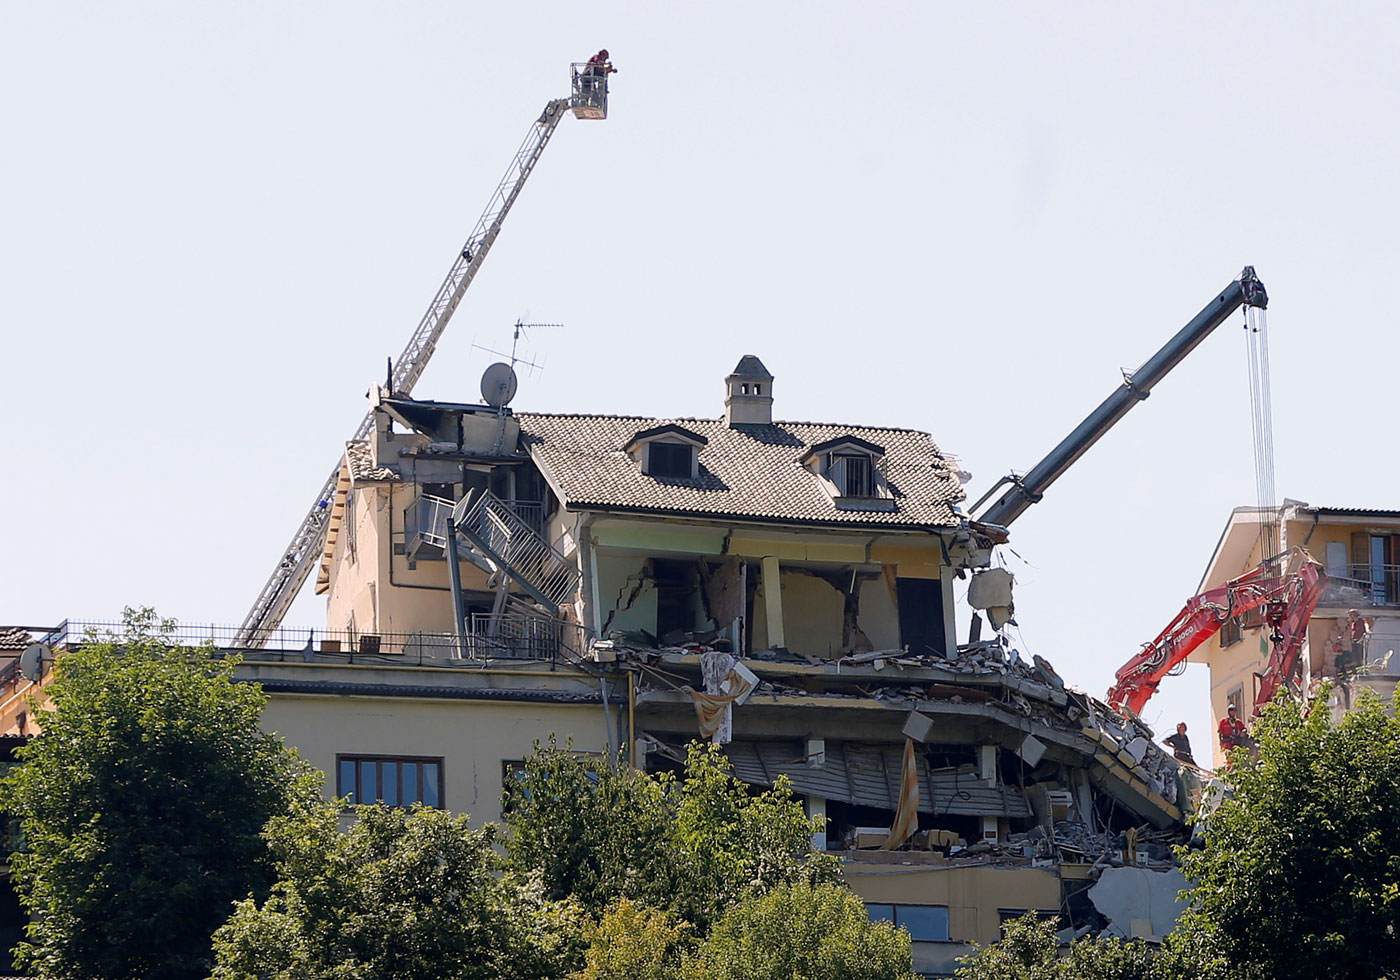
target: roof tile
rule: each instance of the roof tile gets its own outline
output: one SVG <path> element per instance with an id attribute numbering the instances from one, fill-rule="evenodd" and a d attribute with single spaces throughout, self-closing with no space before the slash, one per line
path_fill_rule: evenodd
<path id="1" fill-rule="evenodd" d="M 911 430 L 797 422 L 729 426 L 722 420 L 517 413 L 522 443 L 572 510 L 608 509 L 760 519 L 832 525 L 923 527 L 956 527 L 963 522 L 953 505 L 966 497 L 952 467 L 926 433 Z M 809 447 L 847 435 L 884 447 L 888 481 L 897 503 L 895 510 L 839 510 L 818 479 L 799 462 Z M 623 449 L 639 431 L 671 424 L 681 426 L 709 440 L 699 452 L 699 479 L 659 478 L 642 474 L 639 464 Z"/>

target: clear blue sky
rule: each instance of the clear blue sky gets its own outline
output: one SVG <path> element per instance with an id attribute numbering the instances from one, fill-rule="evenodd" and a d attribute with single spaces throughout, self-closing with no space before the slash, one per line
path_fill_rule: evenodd
<path id="1" fill-rule="evenodd" d="M 775 372 L 777 417 L 922 427 L 975 474 L 973 497 L 1009 468 L 1025 470 L 1248 263 L 1269 286 L 1279 492 L 1315 503 L 1400 508 L 1388 422 L 1396 400 L 1384 365 L 1398 363 L 1387 295 L 1397 262 L 1397 10 L 1390 4 L 815 3 L 0 3 L 0 89 L 6 93 L 0 175 L 0 332 L 14 418 L 5 430 L 0 622 L 112 617 L 126 604 L 148 604 L 188 622 L 239 622 L 364 410 L 364 392 L 408 337 L 528 126 L 547 100 L 565 93 L 567 64 L 607 45 L 620 69 L 607 123 L 564 122 L 415 394 L 471 399 L 487 359 L 470 343 L 504 344 L 517 317 L 568 324 L 538 338 L 549 369 L 521 385 L 519 409 L 714 416 L 722 412 L 722 376 L 747 352 Z M 1101 695 L 1115 670 L 1192 595 L 1230 508 L 1254 502 L 1244 341 L 1235 320 L 1208 341 L 1014 527 L 1021 649 L 1049 657 L 1068 680 Z M 1145 713 L 1164 730 L 1181 717 L 1206 742 L 1203 667 L 1167 684 Z M 288 622 L 319 624 L 324 606 L 307 590 Z"/>

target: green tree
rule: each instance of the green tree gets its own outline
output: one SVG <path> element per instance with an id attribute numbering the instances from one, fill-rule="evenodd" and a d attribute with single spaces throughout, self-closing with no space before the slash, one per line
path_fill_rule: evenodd
<path id="1" fill-rule="evenodd" d="M 18 953 L 21 964 L 47 980 L 125 979 L 164 980 L 206 976 L 211 963 L 210 936 L 232 911 L 232 902 L 269 883 L 266 848 L 259 832 L 297 794 L 311 791 L 310 777 L 292 752 L 258 728 L 265 697 L 256 685 L 234 682 L 235 659 L 214 660 L 209 649 L 183 649 L 168 642 L 173 623 L 159 621 L 150 610 L 127 610 L 122 633 L 65 653 L 55 663 L 55 679 L 46 690 L 51 707 L 34 706 L 34 718 L 44 732 L 19 751 L 21 761 L 0 784 L 2 805 L 21 821 L 24 850 L 10 857 L 13 879 L 32 920 Z"/>
<path id="2" fill-rule="evenodd" d="M 671 910 L 704 935 L 723 912 L 742 898 L 783 884 L 839 881 L 839 866 L 833 857 L 812 851 L 811 838 L 818 825 L 808 818 L 784 778 L 772 790 L 756 793 L 729 774 L 730 763 L 717 746 L 692 743 L 681 780 L 665 773 L 649 774 L 579 756 L 552 743 L 534 748 L 518 781 L 507 791 L 505 803 L 508 850 L 514 867 L 538 874 L 553 898 L 570 894 L 595 914 L 620 897 Z"/>
<path id="3" fill-rule="evenodd" d="M 1195 885 L 1182 937 L 1212 951 L 1241 976 L 1285 980 L 1369 980 L 1400 975 L 1400 759 L 1400 720 L 1369 692 L 1337 722 L 1319 700 L 1311 711 L 1281 698 L 1266 708 L 1253 733 L 1258 745 L 1257 765 L 1237 758 L 1227 778 L 1231 793 L 1209 819 L 1205 849 L 1186 858 L 1184 870 Z"/>
<path id="4" fill-rule="evenodd" d="M 494 826 L 472 831 L 466 817 L 420 806 L 405 810 L 381 806 L 354 806 L 349 831 L 340 830 L 341 806 L 317 803 L 271 821 L 267 832 L 280 876 L 266 902 L 246 899 L 214 937 L 217 963 L 212 980 L 530 980 L 563 975 L 580 964 L 582 917 L 574 904 L 549 902 L 537 882 L 502 873 Z"/>
<path id="5" fill-rule="evenodd" d="M 978 949 L 973 955 L 963 958 L 955 975 L 956 980 L 1189 980 L 1204 980 L 1195 973 L 1183 968 L 1183 959 L 1172 950 L 1156 951 L 1141 942 L 1083 936 L 1062 950 L 1056 935 L 1057 927 L 1055 921 L 1026 916 L 1006 925 L 1003 937 L 999 942 Z"/>
<path id="6" fill-rule="evenodd" d="M 692 974 L 689 967 L 694 945 L 694 938 L 689 926 L 667 911 L 653 908 L 622 898 L 606 910 L 599 921 L 586 929 L 585 937 L 589 945 L 585 953 L 585 968 L 571 976 L 570 980 L 682 980 Z"/>
<path id="7" fill-rule="evenodd" d="M 780 885 L 763 894 L 753 894 L 722 915 L 700 953 L 701 970 L 694 975 L 716 980 L 916 980 L 911 968 L 911 943 L 908 933 L 887 922 L 871 922 L 861 901 L 844 886 L 799 884 Z"/>

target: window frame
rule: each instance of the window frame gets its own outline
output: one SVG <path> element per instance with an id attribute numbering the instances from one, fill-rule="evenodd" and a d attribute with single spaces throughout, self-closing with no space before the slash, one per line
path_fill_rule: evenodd
<path id="1" fill-rule="evenodd" d="M 437 809 L 445 809 L 445 770 L 443 757 L 363 753 L 337 753 L 335 765 L 336 792 L 337 798 L 348 799 L 351 805 L 383 804 L 387 806 L 406 807 L 419 803 Z M 365 763 L 375 765 L 375 799 L 367 801 L 357 799 L 361 789 L 362 767 Z M 402 775 L 404 765 L 416 765 L 418 770 L 415 798 L 405 798 Z M 383 793 L 385 763 L 397 766 L 395 800 L 386 800 Z M 427 767 L 436 767 L 436 801 L 431 802 L 424 798 L 427 785 L 426 774 Z M 348 788 L 344 785 L 346 764 L 353 765 L 353 786 Z"/>
<path id="2" fill-rule="evenodd" d="M 646 445 L 646 474 L 655 478 L 668 479 L 695 479 L 697 468 L 696 446 L 680 440 L 658 439 L 649 441 Z M 679 465 L 682 450 L 685 454 L 686 464 L 683 471 L 659 471 L 658 466 L 659 461 L 669 458 L 668 462 Z M 659 454 L 656 451 L 658 447 L 665 447 L 665 451 Z"/>
<path id="3" fill-rule="evenodd" d="M 904 929 L 910 936 L 912 942 L 939 943 L 953 942 L 950 935 L 950 907 L 946 905 L 911 903 L 869 902 L 864 904 L 870 921 L 890 921 L 895 927 Z M 942 913 L 942 938 L 919 938 L 901 919 L 900 910 L 938 911 Z M 889 916 L 875 916 L 871 910 L 878 909 L 891 909 Z"/>

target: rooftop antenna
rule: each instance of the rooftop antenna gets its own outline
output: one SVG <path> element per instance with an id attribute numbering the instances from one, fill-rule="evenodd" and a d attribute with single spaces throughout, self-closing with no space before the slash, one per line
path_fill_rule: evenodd
<path id="1" fill-rule="evenodd" d="M 544 369 L 543 361 L 537 361 L 519 356 L 518 352 L 519 342 L 525 330 L 540 328 L 564 328 L 564 323 L 525 323 L 518 319 L 513 327 L 512 345 L 509 354 L 499 350 L 474 343 L 470 346 L 476 349 L 508 359 L 508 366 L 513 370 L 519 365 L 523 365 L 533 374 Z"/>
<path id="2" fill-rule="evenodd" d="M 509 354 L 479 345 L 473 344 L 475 348 L 504 357 L 509 357 L 509 361 L 496 362 L 488 366 L 481 379 L 481 394 L 486 405 L 496 409 L 500 422 L 494 453 L 498 454 L 503 450 L 506 408 L 515 395 L 518 388 L 518 377 L 515 369 L 518 364 L 526 366 L 532 374 L 543 369 L 543 364 L 532 359 L 527 360 L 519 356 L 518 348 L 523 331 L 536 328 L 563 328 L 562 323 L 524 323 L 520 318 L 514 323 L 511 350 Z"/>

